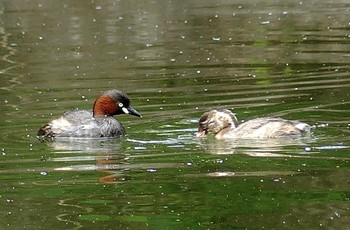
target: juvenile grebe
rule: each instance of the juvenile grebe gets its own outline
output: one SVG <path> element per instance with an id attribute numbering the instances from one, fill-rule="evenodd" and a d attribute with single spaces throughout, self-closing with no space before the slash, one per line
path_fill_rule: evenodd
<path id="1" fill-rule="evenodd" d="M 215 134 L 216 139 L 235 139 L 270 138 L 293 137 L 301 137 L 310 134 L 310 127 L 308 124 L 298 121 L 294 121 L 270 117 L 258 118 L 239 124 L 237 118 L 231 111 L 224 109 L 220 110 L 212 110 L 203 114 L 200 119 L 198 131 L 196 137 L 203 137 L 210 133 Z"/>
<path id="2" fill-rule="evenodd" d="M 39 130 L 37 134 L 38 138 L 67 137 L 85 138 L 117 137 L 126 133 L 123 127 L 112 115 L 124 114 L 128 114 L 140 117 L 142 115 L 130 106 L 130 101 L 128 97 L 124 92 L 114 89 L 102 93 L 102 95 L 98 97 L 94 103 L 93 110 L 73 110 L 65 112 L 62 116 L 49 122 L 41 128 Z"/>

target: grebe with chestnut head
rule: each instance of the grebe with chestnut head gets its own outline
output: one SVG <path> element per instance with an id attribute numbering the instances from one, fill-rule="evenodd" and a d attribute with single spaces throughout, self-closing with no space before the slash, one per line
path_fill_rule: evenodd
<path id="1" fill-rule="evenodd" d="M 210 133 L 215 134 L 216 139 L 243 139 L 266 138 L 278 138 L 289 137 L 289 138 L 306 136 L 310 134 L 310 127 L 308 124 L 298 121 L 284 120 L 286 119 L 269 117 L 258 118 L 239 124 L 235 115 L 230 110 L 223 109 L 219 110 L 212 110 L 203 114 L 200 119 L 198 131 L 196 137 L 203 137 Z"/>
<path id="2" fill-rule="evenodd" d="M 131 107 L 129 98 L 124 92 L 114 89 L 105 92 L 95 100 L 93 107 L 93 110 L 73 110 L 65 112 L 62 116 L 49 122 L 41 128 L 39 130 L 37 134 L 38 138 L 43 139 L 47 138 L 60 137 L 91 138 L 112 137 L 117 137 L 126 133 L 123 126 L 112 116 L 122 114 L 127 114 L 141 117 L 141 114 Z"/>

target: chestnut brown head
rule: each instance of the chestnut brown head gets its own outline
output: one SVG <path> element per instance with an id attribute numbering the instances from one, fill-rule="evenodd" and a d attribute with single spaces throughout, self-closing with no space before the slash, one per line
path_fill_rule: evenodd
<path id="1" fill-rule="evenodd" d="M 94 104 L 93 111 L 93 117 L 110 116 L 122 114 L 128 114 L 136 116 L 141 117 L 141 114 L 139 113 L 134 109 L 130 106 L 130 101 L 128 97 L 124 92 L 115 89 L 104 92 L 100 97 L 99 96 L 96 100 Z"/>

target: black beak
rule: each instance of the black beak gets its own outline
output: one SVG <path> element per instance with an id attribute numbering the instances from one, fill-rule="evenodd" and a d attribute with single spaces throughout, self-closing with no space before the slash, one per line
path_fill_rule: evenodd
<path id="1" fill-rule="evenodd" d="M 126 114 L 128 114 L 133 115 L 138 117 L 142 117 L 142 115 L 137 111 L 131 107 L 127 107 L 129 108 L 126 108 L 127 112 Z"/>

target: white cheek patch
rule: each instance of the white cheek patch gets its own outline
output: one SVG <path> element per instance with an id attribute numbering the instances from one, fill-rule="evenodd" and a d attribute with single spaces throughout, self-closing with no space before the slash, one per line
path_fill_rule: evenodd
<path id="1" fill-rule="evenodd" d="M 123 107 L 122 106 L 122 110 L 125 114 L 129 114 L 129 112 L 127 108 Z"/>

